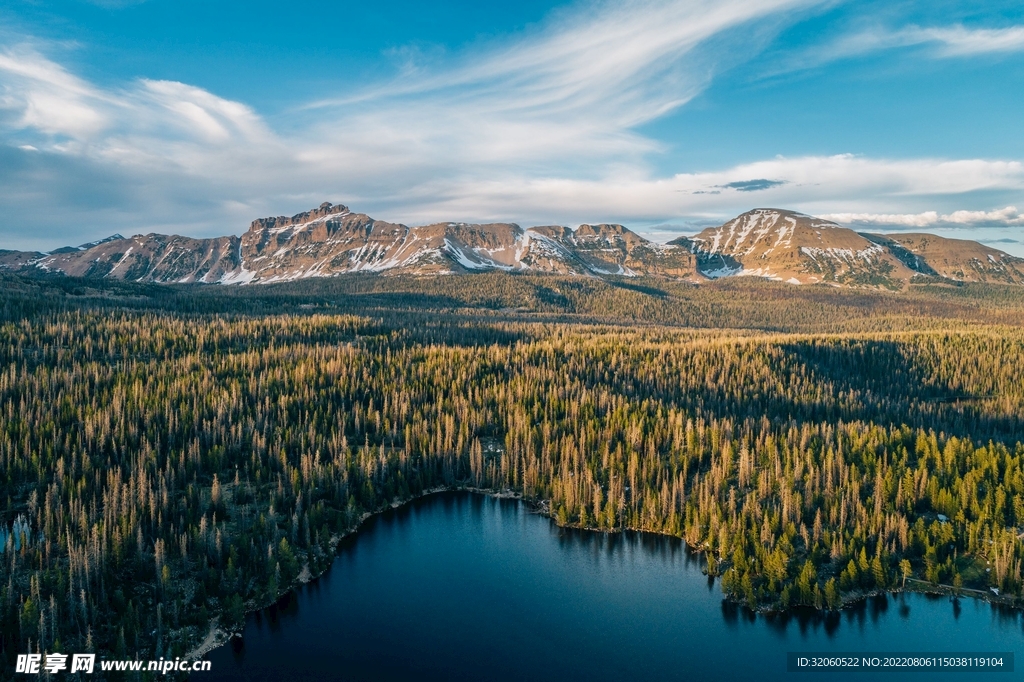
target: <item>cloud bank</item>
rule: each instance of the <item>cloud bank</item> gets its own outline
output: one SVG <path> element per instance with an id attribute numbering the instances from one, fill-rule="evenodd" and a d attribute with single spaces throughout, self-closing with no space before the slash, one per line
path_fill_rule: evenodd
<path id="1" fill-rule="evenodd" d="M 946 227 L 990 227 L 994 226 L 1009 227 L 1024 226 L 1024 216 L 1014 206 L 992 211 L 979 211 L 959 210 L 944 215 L 934 211 L 911 214 L 838 213 L 834 214 L 824 214 L 820 217 L 840 223 L 873 226 L 877 225 L 895 228 L 924 228 L 937 226 Z"/>

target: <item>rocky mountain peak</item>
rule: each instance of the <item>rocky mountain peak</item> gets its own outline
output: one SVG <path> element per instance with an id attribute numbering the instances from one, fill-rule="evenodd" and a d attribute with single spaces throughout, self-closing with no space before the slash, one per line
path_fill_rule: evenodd
<path id="1" fill-rule="evenodd" d="M 587 276 L 644 276 L 703 281 L 729 276 L 758 276 L 797 284 L 826 283 L 831 285 L 900 288 L 917 279 L 992 282 L 1024 285 L 1024 260 L 976 243 L 921 234 L 877 235 L 859 233 L 832 222 L 786 209 L 756 208 L 721 225 L 665 244 L 655 244 L 618 223 L 581 224 L 576 230 L 555 224 L 523 228 L 516 224 L 447 222 L 413 227 L 377 220 L 338 204 L 327 202 L 299 214 L 256 219 L 244 235 L 205 239 L 149 234 L 126 239 L 119 235 L 88 244 L 56 250 L 48 254 L 0 251 L 0 268 L 8 270 L 42 269 L 83 277 L 102 277 L 159 282 L 263 283 L 359 272 L 436 274 L 496 270 Z"/>
<path id="2" fill-rule="evenodd" d="M 580 241 L 602 240 L 610 242 L 613 241 L 620 241 L 631 244 L 635 244 L 647 241 L 627 228 L 619 224 L 581 224 L 574 232 L 576 239 Z"/>
<path id="3" fill-rule="evenodd" d="M 900 233 L 887 235 L 869 234 L 863 235 L 874 242 L 887 248 L 910 268 L 924 275 L 934 276 L 952 280 L 972 282 L 997 282 L 1011 284 L 1024 284 L 1024 259 L 1018 258 L 1001 251 L 970 240 L 952 239 L 924 233 Z"/>
<path id="4" fill-rule="evenodd" d="M 257 219 L 251 223 L 250 231 L 256 231 L 280 229 L 285 229 L 291 227 L 305 225 L 331 218 L 341 217 L 350 212 L 347 206 L 339 204 L 335 205 L 330 202 L 323 202 L 320 206 L 314 209 L 291 216 L 281 216 Z"/>

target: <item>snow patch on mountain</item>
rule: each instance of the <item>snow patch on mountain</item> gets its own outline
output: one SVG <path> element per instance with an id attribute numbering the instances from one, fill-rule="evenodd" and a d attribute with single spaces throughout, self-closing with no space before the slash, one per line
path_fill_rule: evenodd
<path id="1" fill-rule="evenodd" d="M 118 235 L 78 247 L 66 247 L 47 254 L 0 251 L 0 268 L 17 271 L 32 268 L 84 277 L 104 277 L 150 282 L 245 284 L 281 282 L 351 273 L 405 273 L 433 275 L 489 271 L 549 273 L 593 277 L 660 277 L 699 282 L 735 276 L 759 277 L 797 284 L 824 283 L 836 286 L 882 286 L 895 289 L 921 277 L 1024 284 L 1024 261 L 971 241 L 946 240 L 926 234 L 874 235 L 858 233 L 826 220 L 783 209 L 755 209 L 692 237 L 683 237 L 666 244 L 656 244 L 617 224 L 583 224 L 574 229 L 558 225 L 523 228 L 513 223 L 476 224 L 452 222 L 410 227 L 373 218 L 327 202 L 303 214 L 256 219 L 242 236 L 205 239 L 149 234 L 126 239 Z"/>

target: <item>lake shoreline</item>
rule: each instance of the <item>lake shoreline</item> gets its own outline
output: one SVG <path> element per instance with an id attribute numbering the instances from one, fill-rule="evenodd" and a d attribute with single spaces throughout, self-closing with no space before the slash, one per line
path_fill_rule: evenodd
<path id="1" fill-rule="evenodd" d="M 219 614 L 211 619 L 209 627 L 201 642 L 184 654 L 183 659 L 193 660 L 201 658 L 239 636 L 249 615 L 263 610 L 272 606 L 301 586 L 318 580 L 331 568 L 337 555 L 337 549 L 341 541 L 357 533 L 370 518 L 412 503 L 431 495 L 448 492 L 466 492 L 478 494 L 497 499 L 514 499 L 524 501 L 536 511 L 540 505 L 533 505 L 522 497 L 521 493 L 508 490 L 502 491 L 459 486 L 460 487 L 438 486 L 423 491 L 404 500 L 396 500 L 372 512 L 368 511 L 363 513 L 353 527 L 343 532 L 332 535 L 330 542 L 333 554 L 331 559 L 323 569 L 313 574 L 307 561 L 294 581 L 279 592 L 273 599 L 250 608 L 246 608 L 240 628 L 221 627 Z"/>
<path id="2" fill-rule="evenodd" d="M 296 579 L 271 600 L 246 610 L 241 625 L 236 628 L 223 628 L 219 623 L 219 614 L 211 620 L 210 627 L 203 640 L 182 657 L 192 660 L 201 658 L 240 636 L 248 616 L 272 606 L 301 586 L 319 580 L 333 565 L 341 541 L 358 533 L 368 519 L 436 494 L 466 492 L 496 499 L 509 499 L 522 501 L 531 513 L 548 518 L 560 528 L 608 535 L 623 533 L 627 531 L 680 540 L 691 555 L 707 557 L 707 549 L 693 546 L 680 536 L 632 527 L 610 529 L 558 524 L 547 501 L 526 499 L 520 492 L 507 489 L 503 490 L 485 489 L 472 486 L 438 486 L 423 491 L 404 500 L 396 500 L 376 510 L 364 512 L 352 528 L 331 536 L 332 558 L 323 569 L 313 575 L 307 562 Z M 797 608 L 811 608 L 823 615 L 841 612 L 873 597 L 911 593 L 968 598 L 1016 609 L 1022 608 L 1012 597 L 981 592 L 977 590 L 960 589 L 973 594 L 956 594 L 951 586 L 937 585 L 916 579 L 909 579 L 922 587 L 905 586 L 895 589 L 860 592 L 848 597 L 844 596 L 839 609 L 817 608 L 810 606 L 794 606 L 783 608 L 767 605 L 752 609 L 744 602 L 723 593 L 723 601 L 745 608 L 756 614 L 771 616 L 786 614 Z M 706 565 L 702 572 L 707 575 Z"/>

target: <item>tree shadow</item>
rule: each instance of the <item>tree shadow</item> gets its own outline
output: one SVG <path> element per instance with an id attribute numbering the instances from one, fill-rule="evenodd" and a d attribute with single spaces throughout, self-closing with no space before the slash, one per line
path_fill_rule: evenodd
<path id="1" fill-rule="evenodd" d="M 1022 438 L 1022 424 L 1018 415 L 994 414 L 985 410 L 986 402 L 993 397 L 980 390 L 975 392 L 953 385 L 950 380 L 931 370 L 924 361 L 914 355 L 912 346 L 888 340 L 853 339 L 816 339 L 780 345 L 783 357 L 778 370 L 784 383 L 798 381 L 803 377 L 827 387 L 832 396 L 830 400 L 792 404 L 790 417 L 818 421 L 858 420 L 931 429 L 975 440 Z"/>

